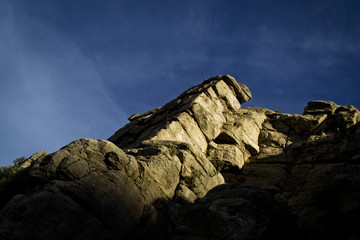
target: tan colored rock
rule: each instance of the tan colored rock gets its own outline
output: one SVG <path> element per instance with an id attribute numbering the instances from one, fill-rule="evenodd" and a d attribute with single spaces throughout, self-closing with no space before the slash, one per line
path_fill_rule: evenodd
<path id="1" fill-rule="evenodd" d="M 236 81 L 232 76 L 228 75 L 223 75 L 225 76 L 216 76 L 204 81 L 203 85 L 204 84 L 214 80 L 222 80 L 235 92 L 236 96 L 240 103 L 241 104 L 246 102 L 252 98 L 252 95 L 249 89 L 244 85 L 236 82 Z"/>
<path id="2" fill-rule="evenodd" d="M 221 131 L 221 127 L 226 120 L 223 114 L 224 110 L 223 106 L 219 100 L 212 101 L 209 97 L 202 93 L 194 102 L 191 109 L 195 120 L 206 137 L 208 142 L 214 139 L 219 135 Z"/>
<path id="3" fill-rule="evenodd" d="M 35 201 L 40 201 L 44 203 L 42 207 L 37 209 L 30 207 L 31 211 L 25 213 L 24 220 L 6 225 L 0 225 L 0 236 L 10 229 L 15 229 L 21 226 L 31 230 L 21 231 L 21 234 L 34 234 L 32 229 L 38 229 L 46 226 L 55 227 L 60 220 L 64 228 L 69 228 L 68 223 L 72 223 L 75 218 L 77 222 L 83 216 L 93 221 L 92 215 L 100 224 L 94 223 L 94 230 L 102 230 L 104 235 L 112 239 L 124 236 L 128 239 L 137 231 L 141 230 L 145 225 L 141 227 L 136 224 L 156 222 L 157 212 L 154 204 L 160 200 L 180 199 L 189 202 L 204 196 L 209 190 L 218 185 L 224 183 L 223 177 L 202 154 L 184 143 L 172 141 L 151 141 L 145 142 L 142 148 L 130 149 L 125 152 L 110 142 L 104 140 L 78 139 L 53 154 L 44 154 L 35 160 L 32 165 L 15 175 L 12 180 L 0 186 L 1 199 L 0 206 L 6 213 L 0 212 L 1 221 L 10 222 L 14 208 L 27 208 Z M 48 207 L 54 207 L 54 204 L 62 204 L 61 211 L 72 211 L 63 215 L 54 214 L 43 221 L 36 221 L 38 225 L 30 229 L 32 223 L 30 219 L 48 212 L 53 213 Z M 37 194 L 23 194 L 21 189 L 25 186 L 31 189 L 36 189 Z M 54 238 L 56 234 L 65 237 L 69 236 L 54 232 L 50 232 L 39 238 Z M 79 239 L 88 234 L 94 234 L 92 230 L 84 231 L 84 234 L 79 234 Z M 103 229 L 102 223 L 106 225 L 107 231 Z M 49 201 L 55 203 L 50 205 Z M 137 238 L 136 234 L 132 238 Z"/>
<path id="4" fill-rule="evenodd" d="M 265 114 L 266 110 L 262 110 L 249 108 L 245 108 L 238 111 L 223 127 L 223 133 L 228 136 L 234 139 L 234 141 L 238 144 L 240 149 L 244 149 L 244 154 L 250 156 L 245 152 L 249 152 L 251 154 L 255 154 L 259 152 L 258 140 L 261 128 L 262 128 L 262 124 L 266 118 Z M 218 140 L 221 142 L 221 139 Z M 247 159 L 244 160 L 247 161 Z"/>
<path id="5" fill-rule="evenodd" d="M 359 125 L 357 118 L 358 111 L 349 106 L 341 107 L 330 102 L 322 102 L 310 103 L 310 107 L 305 111 L 306 115 L 276 114 L 268 114 L 259 135 L 259 142 L 260 152 L 251 156 L 249 163 L 245 163 L 239 175 L 226 176 L 226 180 L 254 185 L 270 191 L 279 202 L 290 209 L 298 218 L 297 224 L 302 232 L 306 233 L 305 239 L 342 239 L 344 228 L 355 236 L 357 231 L 352 223 L 357 218 L 349 217 L 360 213 L 360 206 L 356 203 L 350 203 L 352 199 L 360 199 L 359 186 L 356 174 L 358 167 L 353 161 L 358 161 L 360 137 Z M 330 226 L 338 226 L 336 229 Z"/>
<path id="6" fill-rule="evenodd" d="M 32 162 L 43 156 L 48 154 L 48 153 L 44 151 L 40 151 L 36 153 L 31 156 L 23 162 L 22 162 L 20 166 L 22 169 L 26 168 L 30 166 Z"/>
<path id="7" fill-rule="evenodd" d="M 215 139 L 221 132 L 222 126 L 233 113 L 237 112 L 240 108 L 240 104 L 245 102 L 251 99 L 251 94 L 247 87 L 238 83 L 229 75 L 214 77 L 204 81 L 204 83 L 196 86 L 186 91 L 177 98 L 160 108 L 153 110 L 141 115 L 137 114 L 130 117 L 131 122 L 108 139 L 122 148 L 135 148 L 141 146 L 141 143 L 146 140 L 165 140 L 182 141 L 195 146 L 204 153 L 207 148 L 207 144 Z M 150 128 L 145 126 L 151 126 Z"/>
<path id="8" fill-rule="evenodd" d="M 179 178 L 181 167 L 181 163 L 178 157 L 165 146 L 157 145 L 159 146 L 150 146 L 144 149 L 140 149 L 138 153 L 134 155 L 134 158 L 137 162 L 137 166 L 139 169 L 139 175 L 134 180 L 137 187 L 139 188 L 142 200 L 146 204 L 151 204 L 155 201 L 160 198 L 170 199 L 174 197 L 176 187 L 179 183 Z"/>
<path id="9" fill-rule="evenodd" d="M 334 113 L 337 108 L 340 107 L 340 106 L 330 101 L 310 101 L 306 107 L 305 107 L 303 115 L 304 114 L 312 114 L 325 113 L 330 114 Z"/>
<path id="10" fill-rule="evenodd" d="M 355 108 L 355 107 L 351 105 L 346 105 L 348 106 L 342 106 L 336 109 L 334 116 L 335 118 L 336 125 L 340 126 L 338 127 L 341 128 L 348 128 L 355 125 L 359 122 L 360 122 L 360 111 Z"/>
<path id="11" fill-rule="evenodd" d="M 226 169 L 234 167 L 241 169 L 244 164 L 245 160 L 247 160 L 247 159 L 237 145 L 233 144 L 216 144 L 215 142 L 211 142 L 209 145 L 207 153 L 207 157 L 217 169 L 219 171 L 223 169 Z"/>
<path id="12" fill-rule="evenodd" d="M 54 153 L 38 153 L 29 158 L 27 166 L 0 185 L 0 239 L 18 240 L 31 236 L 38 239 L 143 239 L 156 237 L 162 239 L 301 239 L 307 240 L 330 239 L 348 239 L 360 235 L 358 226 L 360 211 L 360 163 L 360 112 L 352 106 L 340 106 L 332 102 L 324 101 L 310 101 L 303 114 L 280 114 L 264 108 L 241 108 L 241 104 L 252 98 L 247 86 L 238 83 L 229 75 L 213 77 L 190 89 L 162 107 L 128 117 L 130 123 L 110 137 L 110 141 L 87 139 L 76 140 Z M 273 197 L 283 206 L 278 206 Z M 291 225 L 296 221 L 297 226 Z"/>
<path id="13" fill-rule="evenodd" d="M 193 146 L 197 146 L 197 147 L 201 152 L 205 151 L 207 147 L 207 143 L 206 138 L 200 128 L 196 121 L 187 113 L 186 112 L 180 114 L 177 119 L 182 126 L 185 131 L 188 135 L 190 139 L 189 138 L 188 143 Z M 186 142 L 188 142 L 187 141 L 183 141 Z"/>
<path id="14" fill-rule="evenodd" d="M 231 88 L 232 88 L 231 84 L 229 87 L 224 81 L 219 81 L 215 86 L 215 88 L 214 89 L 221 101 L 222 99 L 223 101 L 223 105 L 226 105 L 229 110 L 232 111 L 236 111 L 240 110 L 241 106 L 239 100 L 238 100 L 236 95 L 230 94 L 228 93 L 232 92 Z"/>
<path id="15" fill-rule="evenodd" d="M 101 231 L 104 237 L 128 236 L 142 216 L 145 205 L 140 197 L 139 190 L 131 179 L 126 175 L 125 171 L 112 170 L 106 163 L 106 157 L 110 154 L 122 165 L 126 165 L 129 160 L 123 151 L 110 142 L 102 140 L 81 139 L 71 143 L 53 154 L 45 154 L 36 160 L 28 167 L 14 175 L 11 181 L 0 186 L 1 198 L 0 202 L 1 212 L 1 221 L 8 224 L 0 224 L 0 237 L 8 236 L 5 239 L 22 239 L 31 236 L 41 239 L 72 238 L 79 239 L 86 237 L 92 238 L 98 235 L 97 231 Z M 17 221 L 11 221 L 17 209 L 28 209 L 21 213 Z M 11 229 L 17 229 L 17 235 L 7 235 Z M 75 232 L 69 230 L 70 224 L 78 226 Z M 21 191 L 25 187 L 34 191 Z M 61 231 L 51 230 L 52 229 L 66 229 Z M 50 229 L 47 231 L 40 231 L 40 229 Z"/>
<path id="16" fill-rule="evenodd" d="M 129 150 L 128 154 L 133 154 L 143 170 L 140 177 L 134 181 L 140 189 L 144 189 L 142 193 L 144 197 L 144 201 L 149 204 L 160 198 L 166 198 L 170 199 L 175 198 L 185 200 L 192 203 L 196 198 L 203 197 L 209 190 L 218 185 L 225 183 L 222 176 L 205 156 L 194 147 L 183 142 L 160 140 L 149 140 L 144 142 L 145 148 Z"/>
<path id="17" fill-rule="evenodd" d="M 190 194 L 183 190 L 187 188 L 195 194 L 197 198 L 201 198 L 211 189 L 216 186 L 224 183 L 224 179 L 222 176 L 205 156 L 199 152 L 195 153 L 190 150 L 180 150 L 178 155 L 182 163 L 181 175 L 180 182 L 180 186 L 185 185 L 184 187 L 180 187 L 179 191 L 176 192 L 177 197 L 191 202 L 194 200 L 191 193 L 190 199 L 186 199 L 186 196 Z"/>

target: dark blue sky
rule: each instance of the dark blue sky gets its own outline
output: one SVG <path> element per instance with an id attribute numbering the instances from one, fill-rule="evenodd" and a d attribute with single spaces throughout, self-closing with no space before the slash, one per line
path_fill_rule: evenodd
<path id="1" fill-rule="evenodd" d="M 253 99 L 243 106 L 258 106 L 289 113 L 301 113 L 309 100 L 332 100 L 339 104 L 351 104 L 360 109 L 359 87 L 360 73 L 360 1 L 332 0 L 321 1 L 233 0 L 170 0 L 166 1 L 108 0 L 0 0 L 0 107 L 1 111 L 0 126 L 0 165 L 6 165 L 22 155 L 27 157 L 40 150 L 53 152 L 73 140 L 84 137 L 106 139 L 126 123 L 129 115 L 143 112 L 163 105 L 190 87 L 200 83 L 205 79 L 215 75 L 229 74 L 248 86 L 253 94 Z"/>

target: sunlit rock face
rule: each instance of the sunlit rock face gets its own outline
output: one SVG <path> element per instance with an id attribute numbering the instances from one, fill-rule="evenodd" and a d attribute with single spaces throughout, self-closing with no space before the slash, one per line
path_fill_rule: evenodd
<path id="1" fill-rule="evenodd" d="M 360 235 L 358 226 L 360 215 L 360 112 L 352 106 L 341 106 L 329 101 L 310 101 L 302 115 L 283 114 L 259 107 L 244 108 L 240 105 L 251 99 L 251 93 L 245 85 L 236 82 L 233 77 L 227 75 L 213 77 L 186 91 L 177 98 L 161 107 L 142 114 L 135 114 L 129 117 L 130 122 L 107 140 L 78 139 L 54 153 L 39 152 L 26 160 L 22 170 L 0 185 L 0 239 L 210 239 L 358 239 Z"/>

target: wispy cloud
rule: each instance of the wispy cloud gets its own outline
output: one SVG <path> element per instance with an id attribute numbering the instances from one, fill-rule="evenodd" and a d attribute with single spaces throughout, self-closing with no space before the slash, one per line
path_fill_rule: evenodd
<path id="1" fill-rule="evenodd" d="M 1 28 L 1 45 L 0 49 L 2 70 L 0 71 L 1 83 L 1 129 L 6 132 L 1 141 L 7 144 L 1 144 L 0 165 L 5 164 L 19 156 L 32 154 L 39 150 L 54 151 L 76 138 L 86 137 L 97 138 L 107 138 L 116 130 L 125 123 L 126 115 L 113 101 L 103 84 L 102 76 L 96 71 L 92 60 L 85 56 L 77 45 L 59 31 L 29 16 L 19 9 L 14 10 L 11 5 L 2 2 L 1 6 L 2 12 L 0 16 Z"/>
<path id="2" fill-rule="evenodd" d="M 161 106 L 188 88 L 211 76 L 221 74 L 232 74 L 236 79 L 249 87 L 255 97 L 249 104 L 273 109 L 278 108 L 285 112 L 300 113 L 309 99 L 325 99 L 359 104 L 356 88 L 359 74 L 359 50 L 360 36 L 355 23 L 359 20 L 358 8 L 354 7 L 356 1 L 346 4 L 329 1 L 321 5 L 313 1 L 219 1 L 215 0 L 195 1 L 90 1 L 86 8 L 79 2 L 37 0 L 36 4 L 20 1 L 0 1 L 0 107 L 2 112 L 0 134 L 4 135 L 1 152 L 13 154 L 0 159 L 8 159 L 44 148 L 49 151 L 78 137 L 106 138 L 123 125 L 128 115 Z M 22 153 L 17 152 L 18 144 L 23 149 L 32 149 Z"/>

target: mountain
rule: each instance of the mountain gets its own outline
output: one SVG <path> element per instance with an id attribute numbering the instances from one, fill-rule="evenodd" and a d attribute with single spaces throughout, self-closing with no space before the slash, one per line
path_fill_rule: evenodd
<path id="1" fill-rule="evenodd" d="M 352 106 L 340 106 L 330 101 L 310 101 L 301 115 L 285 114 L 258 107 L 241 108 L 241 104 L 251 99 L 251 91 L 244 85 L 236 82 L 233 77 L 226 75 L 213 77 L 191 88 L 164 106 L 142 114 L 135 114 L 129 117 L 130 122 L 107 140 L 79 139 L 52 153 L 39 152 L 26 160 L 27 166 L 0 185 L 0 239 L 173 239 L 238 239 L 242 240 L 267 239 L 322 239 L 351 240 L 360 239 L 360 112 Z"/>

